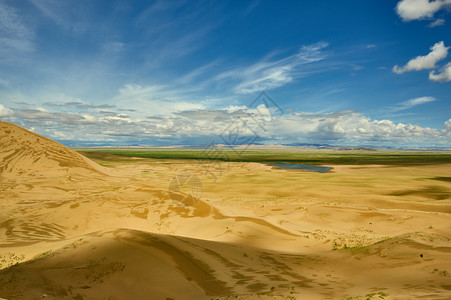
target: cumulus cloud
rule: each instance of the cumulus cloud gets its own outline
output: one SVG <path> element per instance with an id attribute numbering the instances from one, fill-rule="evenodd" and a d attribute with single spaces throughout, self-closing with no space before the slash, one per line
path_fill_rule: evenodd
<path id="1" fill-rule="evenodd" d="M 286 141 L 308 142 L 312 141 L 335 144 L 361 144 L 384 145 L 386 146 L 399 144 L 410 145 L 420 145 L 424 146 L 430 144 L 446 144 L 443 140 L 444 131 L 411 124 L 396 123 L 390 120 L 373 120 L 368 117 L 356 112 L 349 111 L 326 114 L 292 114 L 276 120 L 275 119 L 273 133 L 282 132 L 287 132 L 283 137 Z"/>
<path id="2" fill-rule="evenodd" d="M 116 107 L 106 110 L 97 109 L 63 112 L 58 105 L 42 107 L 31 106 L 11 109 L 0 104 L 0 118 L 27 128 L 35 128 L 37 133 L 61 141 L 72 141 L 70 145 L 87 145 L 82 141 L 94 141 L 89 145 L 122 145 L 139 144 L 162 145 L 176 144 L 205 145 L 211 143 L 239 145 L 241 143 L 291 144 L 302 143 L 321 143 L 335 145 L 413 146 L 451 146 L 451 120 L 447 121 L 442 129 L 434 129 L 412 124 L 396 123 L 390 120 L 376 120 L 354 111 L 343 111 L 331 113 L 302 113 L 289 111 L 277 113 L 274 109 L 280 109 L 273 103 L 262 101 L 247 106 L 241 105 L 230 105 L 215 109 L 181 101 L 165 103 L 165 110 L 142 112 L 131 111 L 126 113 Z M 130 104 L 142 98 L 146 99 L 152 95 L 155 90 L 150 87 L 130 85 L 122 90 L 122 97 L 131 97 Z M 393 109 L 402 110 L 436 101 L 435 97 L 425 96 L 398 103 Z M 93 108 L 88 104 L 76 102 L 73 106 L 85 108 Z M 165 111 L 170 104 L 172 111 Z M 163 105 L 158 100 L 156 105 Z"/>
<path id="3" fill-rule="evenodd" d="M 447 82 L 451 81 L 451 63 L 448 63 L 441 69 L 439 73 L 434 72 L 436 71 L 431 71 L 429 74 L 429 79 L 433 81 L 442 82 Z"/>
<path id="4" fill-rule="evenodd" d="M 451 119 L 445 122 L 443 129 L 435 129 L 412 124 L 396 123 L 390 120 L 375 120 L 354 111 L 343 111 L 331 113 L 287 113 L 280 115 L 271 114 L 269 109 L 260 105 L 254 108 L 242 106 L 227 107 L 220 109 L 193 109 L 139 119 L 122 113 L 95 114 L 50 112 L 43 110 L 16 110 L 13 115 L 9 110 L 7 119 L 27 128 L 33 127 L 38 129 L 37 133 L 56 139 L 79 141 L 101 141 L 96 143 L 119 144 L 178 144 L 205 145 L 211 142 L 225 144 L 224 140 L 233 139 L 230 143 L 240 144 L 249 142 L 290 144 L 301 143 L 323 143 L 335 145 L 412 146 L 451 146 L 449 136 L 451 136 Z M 434 101 L 433 97 L 421 97 L 402 102 L 403 107 L 410 107 Z M 0 105 L 0 113 L 4 113 L 5 108 Z"/>
<path id="5" fill-rule="evenodd" d="M 433 17 L 435 13 L 441 9 L 451 5 L 451 0 L 432 0 L 434 1 L 426 0 L 403 0 L 399 1 L 396 7 L 396 11 L 401 18 L 406 22 L 414 20 L 419 20 Z"/>
<path id="6" fill-rule="evenodd" d="M 446 134 L 451 135 L 451 119 L 450 119 L 445 122 L 443 132 Z"/>
<path id="7" fill-rule="evenodd" d="M 6 107 L 4 107 L 1 103 L 0 106 L 0 117 L 8 117 L 13 115 L 13 111 L 10 109 Z"/>
<path id="8" fill-rule="evenodd" d="M 400 74 L 411 71 L 417 71 L 427 69 L 432 69 L 436 68 L 436 63 L 441 60 L 447 57 L 448 53 L 448 49 L 451 48 L 445 46 L 443 40 L 433 45 L 430 49 L 432 51 L 425 56 L 418 56 L 415 58 L 410 60 L 405 66 L 401 67 L 397 65 L 393 67 L 393 72 Z"/>

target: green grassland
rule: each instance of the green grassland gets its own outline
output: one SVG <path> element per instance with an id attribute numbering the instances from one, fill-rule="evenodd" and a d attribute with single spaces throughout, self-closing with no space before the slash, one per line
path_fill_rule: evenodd
<path id="1" fill-rule="evenodd" d="M 100 160 L 120 160 L 132 157 L 158 159 L 207 159 L 237 162 L 286 163 L 293 163 L 319 165 L 330 164 L 372 164 L 395 165 L 410 165 L 433 164 L 451 163 L 451 152 L 406 151 L 389 151 L 391 150 L 377 151 L 353 150 L 349 151 L 293 149 L 287 150 L 261 149 L 263 150 L 247 150 L 243 151 L 231 149 L 194 149 L 172 148 L 147 148 L 143 149 L 117 148 L 77 148 L 75 150 L 91 159 Z"/>

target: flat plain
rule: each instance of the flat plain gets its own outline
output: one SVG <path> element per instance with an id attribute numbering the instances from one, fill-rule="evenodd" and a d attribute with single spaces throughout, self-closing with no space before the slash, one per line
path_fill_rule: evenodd
<path id="1" fill-rule="evenodd" d="M 447 152 L 310 150 L 301 148 L 265 149 L 232 149 L 209 151 L 202 149 L 79 149 L 75 151 L 9 123 L 0 122 L 0 298 L 11 299 L 352 299 L 451 299 L 451 154 Z M 275 161 L 333 167 L 331 171 L 322 173 L 278 169 L 269 165 Z"/>

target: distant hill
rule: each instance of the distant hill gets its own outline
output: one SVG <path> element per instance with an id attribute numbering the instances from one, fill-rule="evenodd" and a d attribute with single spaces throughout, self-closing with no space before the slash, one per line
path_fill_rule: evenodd
<path id="1" fill-rule="evenodd" d="M 351 150 L 368 151 L 377 151 L 377 150 L 372 148 L 366 147 L 341 147 L 337 150 L 347 151 L 345 150 Z"/>

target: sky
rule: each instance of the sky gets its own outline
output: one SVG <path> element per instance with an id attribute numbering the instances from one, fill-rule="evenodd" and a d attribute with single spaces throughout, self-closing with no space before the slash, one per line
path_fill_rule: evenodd
<path id="1" fill-rule="evenodd" d="M 451 147 L 451 0 L 281 1 L 260 0 L 242 1 L 214 1 L 12 0 L 0 0 L 0 120 L 11 122 L 69 146 L 103 145 L 207 145 L 211 143 L 237 145 L 249 143 L 290 145 L 318 144 L 357 146 L 412 147 Z"/>

